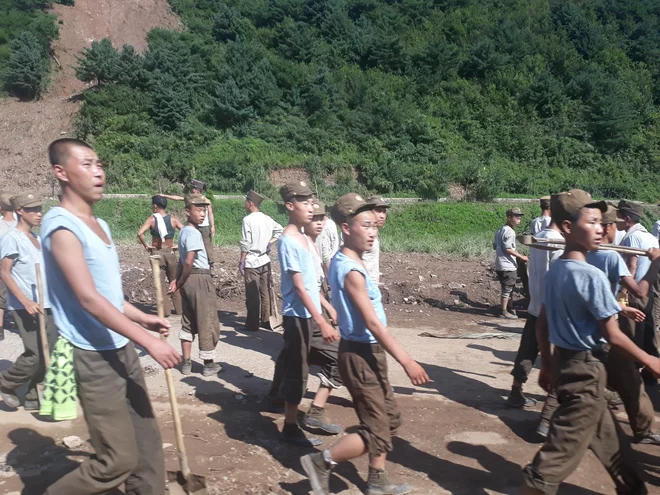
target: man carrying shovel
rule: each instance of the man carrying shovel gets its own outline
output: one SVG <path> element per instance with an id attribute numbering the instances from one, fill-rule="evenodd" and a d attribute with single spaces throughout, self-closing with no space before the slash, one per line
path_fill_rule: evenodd
<path id="1" fill-rule="evenodd" d="M 247 315 L 245 329 L 249 331 L 258 331 L 260 326 L 270 328 L 269 319 L 271 311 L 271 304 L 276 304 L 276 301 L 270 301 L 270 286 L 272 285 L 270 251 L 272 244 L 278 240 L 283 231 L 283 227 L 271 218 L 260 211 L 260 206 L 265 197 L 253 191 L 249 191 L 245 199 L 245 210 L 248 214 L 242 221 L 242 236 L 240 244 L 241 253 L 239 263 L 239 270 L 245 279 L 245 288 Z"/>
<path id="2" fill-rule="evenodd" d="M 44 263 L 39 236 L 34 233 L 33 229 L 41 224 L 42 214 L 42 201 L 34 193 L 24 193 L 12 198 L 12 205 L 19 218 L 17 226 L 4 236 L 0 248 L 0 275 L 8 290 L 8 307 L 18 328 L 24 347 L 24 351 L 12 366 L 0 375 L 0 394 L 8 407 L 15 408 L 19 406 L 19 400 L 15 391 L 25 384 L 29 384 L 24 403 L 25 411 L 39 411 L 39 403 L 37 386 L 43 379 L 45 371 L 44 360 L 39 332 L 39 318 L 45 318 L 48 347 L 51 351 L 57 339 L 57 331 L 46 292 L 44 289 L 44 301 L 38 301 L 38 285 L 36 277 L 36 268 L 38 264 L 42 273 L 41 279 L 45 279 Z M 42 313 L 40 302 L 46 310 Z"/>

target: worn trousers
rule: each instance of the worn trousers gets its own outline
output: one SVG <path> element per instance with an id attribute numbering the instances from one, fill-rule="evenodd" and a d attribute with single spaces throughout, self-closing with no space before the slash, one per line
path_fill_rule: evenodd
<path id="1" fill-rule="evenodd" d="M 160 269 L 161 286 L 165 289 L 167 287 L 166 283 L 176 280 L 177 274 L 178 256 L 174 254 L 170 248 L 165 248 L 163 249 L 155 250 L 154 254 L 161 256 Z M 165 316 L 167 317 L 171 315 L 172 306 L 177 315 L 182 315 L 182 301 L 180 291 L 175 291 L 171 296 L 171 305 L 166 303 L 165 306 Z"/>
<path id="2" fill-rule="evenodd" d="M 24 400 L 38 400 L 37 385 L 43 381 L 45 373 L 45 362 L 42 350 L 41 336 L 39 329 L 39 319 L 37 315 L 31 315 L 25 310 L 12 310 L 12 315 L 17 326 L 24 347 L 24 351 L 12 366 L 0 374 L 0 388 L 13 392 L 23 385 L 28 383 L 28 389 Z M 49 350 L 53 351 L 58 335 L 51 310 L 46 309 L 46 332 Z"/>
<path id="3" fill-rule="evenodd" d="M 217 312 L 217 300 L 214 285 L 209 270 L 194 269 L 181 289 L 183 311 L 182 316 L 182 325 L 179 336 L 182 341 L 194 341 L 196 335 L 199 339 L 199 354 L 201 360 L 215 360 L 215 352 L 219 339 L 219 322 Z"/>
<path id="4" fill-rule="evenodd" d="M 516 381 L 522 384 L 526 382 L 538 356 L 539 352 L 538 344 L 536 334 L 536 325 L 537 317 L 530 314 L 527 319 L 523 331 L 511 374 Z"/>
<path id="5" fill-rule="evenodd" d="M 134 345 L 130 343 L 121 349 L 106 351 L 91 351 L 74 348 L 74 369 L 79 395 L 95 454 L 81 463 L 77 469 L 63 477 L 48 488 L 47 495 L 81 495 L 104 494 L 125 484 L 126 495 L 162 495 L 165 489 L 164 457 L 160 432 L 152 409 L 140 363 Z"/>
<path id="6" fill-rule="evenodd" d="M 270 300 L 270 262 L 265 265 L 257 268 L 245 268 L 245 289 L 247 316 L 246 321 L 246 327 L 251 330 L 259 330 L 260 324 L 269 323 L 271 301 Z"/>
<path id="7" fill-rule="evenodd" d="M 649 297 L 639 298 L 630 293 L 628 296 L 628 305 L 645 313 L 646 317 L 644 322 L 638 323 L 631 319 L 621 317 L 619 320 L 619 326 L 639 347 L 652 356 L 660 357 L 653 319 L 653 303 L 654 299 L 653 294 L 649 294 Z"/>
<path id="8" fill-rule="evenodd" d="M 646 494 L 645 486 L 638 474 L 636 464 L 632 458 L 630 446 L 608 406 L 604 396 L 607 374 L 605 364 L 607 352 L 572 351 L 555 347 L 556 387 L 559 406 L 553 417 L 548 437 L 530 465 L 524 468 L 524 480 L 527 485 L 548 495 L 554 495 L 561 484 L 578 466 L 588 449 L 592 450 L 607 470 L 614 482 L 617 494 Z"/>

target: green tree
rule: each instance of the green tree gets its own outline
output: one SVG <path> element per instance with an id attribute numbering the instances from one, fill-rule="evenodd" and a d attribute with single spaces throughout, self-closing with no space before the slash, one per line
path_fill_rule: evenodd
<path id="1" fill-rule="evenodd" d="M 7 65 L 6 84 L 9 91 L 18 97 L 30 100 L 39 98 L 46 89 L 49 66 L 48 59 L 44 57 L 43 49 L 37 37 L 32 32 L 24 32 L 11 43 L 11 54 Z"/>
<path id="2" fill-rule="evenodd" d="M 117 77 L 117 67 L 119 55 L 109 38 L 104 38 L 100 41 L 93 41 L 90 47 L 83 49 L 80 56 L 75 56 L 79 64 L 74 68 L 77 78 L 84 82 L 95 82 L 98 86 L 115 81 Z"/>

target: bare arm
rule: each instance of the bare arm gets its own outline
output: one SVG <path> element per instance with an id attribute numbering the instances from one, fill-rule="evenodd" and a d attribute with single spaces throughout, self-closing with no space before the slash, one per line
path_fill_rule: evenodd
<path id="1" fill-rule="evenodd" d="M 633 275 L 629 277 L 622 277 L 621 280 L 623 287 L 638 298 L 646 297 L 657 278 L 660 267 L 660 257 L 659 259 L 660 250 L 654 249 L 649 249 L 649 255 L 652 259 L 652 263 L 643 279 L 638 283 L 634 280 L 634 273 L 629 269 Z M 637 265 L 637 258 L 635 255 L 635 272 Z"/>
<path id="2" fill-rule="evenodd" d="M 344 278 L 345 289 L 353 303 L 361 314 L 367 327 L 376 339 L 385 349 L 404 369 L 412 381 L 414 385 L 422 385 L 429 380 L 428 376 L 421 366 L 411 358 L 389 332 L 386 327 L 379 319 L 369 297 L 366 286 L 366 280 L 364 276 L 357 271 L 352 271 Z"/>
<path id="3" fill-rule="evenodd" d="M 18 286 L 18 285 L 11 275 L 11 271 L 14 261 L 9 257 L 2 258 L 2 263 L 0 269 L 0 277 L 5 284 L 7 288 L 25 309 L 29 314 L 34 315 L 42 312 L 38 303 L 38 302 L 33 301 L 25 296 Z"/>
<path id="4" fill-rule="evenodd" d="M 177 279 L 170 284 L 170 293 L 180 289 L 185 283 L 189 277 L 191 273 L 194 266 L 194 262 L 196 251 L 191 251 L 187 253 L 184 263 L 179 263 L 177 270 Z"/>
<path id="5" fill-rule="evenodd" d="M 337 313 L 334 308 L 326 298 L 322 291 L 320 291 L 320 299 L 322 307 L 326 310 L 330 318 L 332 324 L 335 325 L 337 324 Z"/>
<path id="6" fill-rule="evenodd" d="M 613 316 L 599 322 L 601 333 L 605 339 L 609 342 L 611 346 L 616 348 L 633 360 L 641 363 L 648 368 L 657 376 L 660 372 L 660 359 L 652 356 L 648 354 L 641 349 L 627 336 L 621 331 L 615 318 Z"/>
<path id="7" fill-rule="evenodd" d="M 308 293 L 304 286 L 303 275 L 299 272 L 293 272 L 292 277 L 293 285 L 296 293 L 307 310 L 312 316 L 312 318 L 320 328 L 324 339 L 328 343 L 334 342 L 340 338 L 336 330 L 330 326 L 317 309 L 311 297 Z"/>
<path id="8" fill-rule="evenodd" d="M 110 302 L 97 291 L 93 278 L 86 263 L 81 263 L 85 258 L 84 252 L 80 242 L 73 233 L 67 230 L 58 230 L 51 235 L 51 250 L 55 261 L 62 272 L 75 296 L 83 308 L 98 320 L 101 324 L 145 348 L 159 364 L 166 368 L 170 368 L 176 366 L 180 360 L 179 354 L 168 344 L 149 332 L 138 326 L 126 315 L 113 306 Z M 138 318 L 133 310 L 129 309 L 129 315 Z M 167 328 L 167 323 L 160 320 L 162 328 Z"/>
<path id="9" fill-rule="evenodd" d="M 509 249 L 505 249 L 505 252 L 519 259 L 526 261 L 528 260 L 528 257 L 523 255 L 519 253 L 516 249 L 511 248 Z"/>
<path id="10" fill-rule="evenodd" d="M 153 247 L 148 245 L 144 238 L 144 234 L 149 230 L 153 228 L 155 220 L 153 216 L 150 216 L 143 224 L 138 231 L 137 235 L 140 242 L 147 251 L 148 251 Z"/>
<path id="11" fill-rule="evenodd" d="M 183 229 L 184 225 L 182 223 L 176 216 L 172 215 L 170 215 L 172 225 L 174 229 L 179 230 Z"/>
<path id="12" fill-rule="evenodd" d="M 627 265 L 632 277 L 634 277 L 636 273 L 638 261 L 638 257 L 635 255 L 629 255 L 627 258 Z"/>
<path id="13" fill-rule="evenodd" d="M 185 200 L 183 196 L 174 195 L 160 194 L 160 196 L 169 200 L 181 201 Z"/>
<path id="14" fill-rule="evenodd" d="M 216 235 L 215 234 L 215 226 L 212 203 L 210 199 L 209 198 L 208 207 L 208 216 L 211 233 L 212 236 Z"/>

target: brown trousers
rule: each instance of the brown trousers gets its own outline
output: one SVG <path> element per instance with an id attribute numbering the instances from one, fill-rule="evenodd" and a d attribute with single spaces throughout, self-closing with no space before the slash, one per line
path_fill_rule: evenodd
<path id="1" fill-rule="evenodd" d="M 557 368 L 556 384 L 559 406 L 553 417 L 548 437 L 530 465 L 524 468 L 525 484 L 548 495 L 554 495 L 563 481 L 577 468 L 587 450 L 591 449 L 604 466 L 615 483 L 617 494 L 646 494 L 646 489 L 637 472 L 636 463 L 632 460 L 630 447 L 604 398 L 604 392 L 607 379 L 605 364 L 607 351 L 596 353 L 585 351 L 579 352 L 556 348 L 554 357 Z"/>
<path id="2" fill-rule="evenodd" d="M 217 310 L 217 300 L 213 282 L 209 270 L 194 269 L 181 289 L 183 311 L 182 312 L 182 327 L 180 331 L 180 340 L 193 342 L 197 335 L 199 339 L 200 359 L 207 360 L 215 359 L 215 350 L 219 340 L 219 324 Z"/>
<path id="3" fill-rule="evenodd" d="M 13 310 L 12 315 L 17 326 L 24 347 L 24 351 L 12 366 L 0 374 L 0 388 L 14 392 L 23 385 L 28 383 L 28 389 L 24 400 L 38 400 L 37 385 L 43 381 L 45 373 L 45 363 L 42 350 L 38 316 L 29 314 L 26 310 Z M 58 334 L 51 310 L 46 309 L 46 331 L 49 349 L 52 351 L 58 338 Z"/>
<path id="4" fill-rule="evenodd" d="M 212 238 L 211 229 L 209 225 L 204 227 L 198 227 L 198 230 L 201 232 L 205 249 L 207 254 L 209 264 L 212 265 L 214 262 L 213 241 Z"/>
<path id="5" fill-rule="evenodd" d="M 342 339 L 339 346 L 339 369 L 341 377 L 351 396 L 360 424 L 357 432 L 363 439 L 370 455 L 377 456 L 392 450 L 392 438 L 402 423 L 401 414 L 398 409 L 392 388 L 389 382 L 386 353 L 382 347 L 378 344 L 359 343 Z"/>
<path id="6" fill-rule="evenodd" d="M 659 357 L 658 345 L 655 333 L 653 313 L 654 313 L 653 304 L 655 298 L 651 292 L 648 297 L 640 298 L 636 297 L 632 294 L 628 294 L 629 306 L 637 309 L 645 313 L 646 317 L 645 322 L 637 323 L 631 319 L 620 317 L 619 322 L 620 328 L 643 350 L 653 356 Z"/>
<path id="7" fill-rule="evenodd" d="M 79 395 L 95 454 L 83 462 L 77 469 L 63 477 L 48 488 L 47 495 L 87 495 L 107 493 L 125 484 L 125 494 L 130 495 L 163 495 L 165 474 L 161 435 L 152 409 L 140 363 L 134 345 L 130 343 L 123 348 L 109 351 L 90 351 L 74 348 L 74 369 Z"/>
<path id="8" fill-rule="evenodd" d="M 247 311 L 246 326 L 248 330 L 258 330 L 261 324 L 269 323 L 270 314 L 270 292 L 269 288 L 270 284 L 270 263 L 258 268 L 245 268 L 245 284 L 246 306 Z"/>
<path id="9" fill-rule="evenodd" d="M 154 254 L 161 256 L 160 268 L 161 268 L 160 276 L 161 280 L 161 285 L 165 291 L 167 286 L 165 282 L 170 282 L 176 280 L 177 274 L 178 256 L 173 253 L 171 249 L 166 248 L 164 249 L 154 250 Z M 171 296 L 171 304 L 165 304 L 165 316 L 167 317 L 171 315 L 172 306 L 177 315 L 182 315 L 182 303 L 180 291 L 176 291 Z"/>

